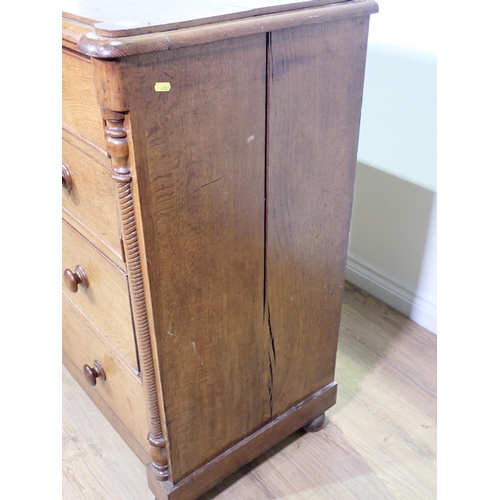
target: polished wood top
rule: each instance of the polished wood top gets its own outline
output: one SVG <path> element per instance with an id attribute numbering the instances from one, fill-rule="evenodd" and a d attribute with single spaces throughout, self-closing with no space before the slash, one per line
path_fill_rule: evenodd
<path id="1" fill-rule="evenodd" d="M 375 0 L 313 0 L 307 1 L 291 0 L 286 3 L 279 0 L 233 0 L 231 5 L 215 0 L 174 0 L 168 3 L 168 9 L 157 0 L 145 0 L 138 9 L 139 2 L 132 0 L 109 0 L 102 8 L 93 0 L 63 0 L 62 35 L 62 46 L 97 59 L 111 59 L 181 48 L 228 39 L 301 26 L 337 21 L 343 18 L 365 16 L 379 11 Z M 204 5 L 206 9 L 195 9 L 194 5 Z"/>
<path id="2" fill-rule="evenodd" d="M 270 14 L 304 8 L 345 2 L 350 0 L 199 0 L 173 0 L 166 2 L 159 0 L 108 0 L 101 2 L 94 0 L 63 0 L 63 17 L 94 26 L 97 34 L 110 37 L 136 35 L 203 25 L 217 22 L 242 19 L 265 14 Z"/>

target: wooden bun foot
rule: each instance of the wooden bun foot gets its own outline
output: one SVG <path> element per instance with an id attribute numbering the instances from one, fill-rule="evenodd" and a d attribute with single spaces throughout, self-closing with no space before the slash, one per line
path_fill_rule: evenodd
<path id="1" fill-rule="evenodd" d="M 316 432 L 324 428 L 326 424 L 326 420 L 325 413 L 322 413 L 303 427 L 302 429 L 306 432 Z"/>

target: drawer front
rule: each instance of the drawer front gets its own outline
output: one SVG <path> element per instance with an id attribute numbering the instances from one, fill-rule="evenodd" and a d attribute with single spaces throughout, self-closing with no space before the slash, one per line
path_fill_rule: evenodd
<path id="1" fill-rule="evenodd" d="M 105 415 L 109 415 L 109 411 L 103 411 L 102 404 L 107 405 L 112 412 L 121 422 L 134 437 L 141 446 L 146 447 L 147 429 L 147 415 L 143 387 L 137 376 L 116 357 L 111 347 L 63 298 L 62 305 L 62 324 L 63 330 L 62 343 L 63 351 L 73 364 L 76 370 L 70 370 L 95 403 Z M 105 381 L 98 377 L 94 387 L 90 386 L 83 374 L 83 367 L 87 364 L 90 368 L 94 368 L 94 360 L 99 363 L 105 375 Z"/>
<path id="2" fill-rule="evenodd" d="M 95 159 L 88 156 L 87 151 L 92 148 L 85 148 L 82 143 L 83 150 L 63 139 L 62 145 L 63 180 L 62 203 L 64 208 L 81 223 L 97 238 L 101 239 L 114 253 L 117 257 L 122 258 L 119 227 L 118 212 L 115 183 L 111 176 L 111 171 Z M 79 141 L 74 140 L 77 145 Z"/>
<path id="3" fill-rule="evenodd" d="M 90 60 L 63 49 L 62 54 L 62 96 L 63 100 L 62 113 L 62 125 L 91 142 L 102 150 L 106 150 L 103 121 L 99 107 L 97 103 L 92 71 L 92 65 Z"/>
<path id="4" fill-rule="evenodd" d="M 63 289 L 68 298 L 97 328 L 120 352 L 129 363 L 137 369 L 137 358 L 128 290 L 127 278 L 125 274 L 86 240 L 67 223 L 63 220 L 62 229 L 63 250 L 62 254 L 63 274 Z M 83 273 L 89 283 L 87 287 L 82 284 L 77 284 Z"/>

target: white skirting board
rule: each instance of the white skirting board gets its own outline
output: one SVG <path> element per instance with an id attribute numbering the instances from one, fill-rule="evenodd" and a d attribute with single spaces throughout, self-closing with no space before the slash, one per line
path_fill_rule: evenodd
<path id="1" fill-rule="evenodd" d="M 420 325 L 432 332 L 437 334 L 437 301 L 432 297 L 427 296 L 417 290 L 409 288 L 403 284 L 371 267 L 367 264 L 352 256 L 348 256 L 346 274 L 346 280 L 364 290 L 408 317 Z"/>

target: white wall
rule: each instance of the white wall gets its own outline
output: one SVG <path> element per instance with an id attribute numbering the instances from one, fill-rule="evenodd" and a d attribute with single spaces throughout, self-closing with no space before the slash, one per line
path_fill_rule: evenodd
<path id="1" fill-rule="evenodd" d="M 436 254 L 436 198 L 437 194 L 436 167 L 436 70 L 435 29 L 430 2 L 422 1 L 416 4 L 407 0 L 378 0 L 380 12 L 371 17 L 370 33 L 368 50 L 352 222 L 346 278 L 403 313 L 431 331 L 436 332 L 437 304 Z"/>

